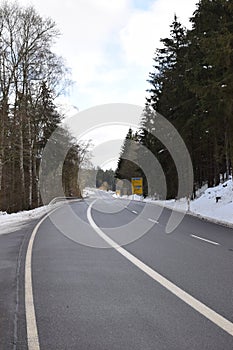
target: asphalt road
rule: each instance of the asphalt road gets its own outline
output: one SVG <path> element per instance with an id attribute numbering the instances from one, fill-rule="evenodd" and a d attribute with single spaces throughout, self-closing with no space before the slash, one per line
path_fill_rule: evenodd
<path id="1" fill-rule="evenodd" d="M 98 192 L 87 200 L 63 205 L 41 223 L 36 233 L 32 249 L 31 267 L 34 302 L 31 308 L 35 310 L 36 325 L 31 324 L 31 329 L 38 333 L 38 347 L 32 342 L 28 350 L 106 350 L 187 350 L 233 350 L 233 336 L 214 321 L 220 317 L 231 326 L 233 321 L 233 230 L 186 215 L 181 224 L 170 234 L 166 234 L 166 225 L 172 211 L 165 209 L 160 214 L 161 208 L 149 203 L 146 209 L 144 203 L 132 201 L 128 202 L 115 199 L 103 192 Z M 29 287 L 24 275 L 25 259 L 31 234 L 36 223 L 32 222 L 29 226 L 11 234 L 0 236 L 0 251 L 1 255 L 0 278 L 0 350 L 27 349 L 27 324 L 30 320 L 25 310 L 25 293 Z M 200 303 L 201 307 L 198 311 L 161 283 L 142 270 L 145 266 L 171 283 L 171 288 L 177 287 Z M 202 312 L 203 305 L 216 314 L 212 319 L 208 319 Z M 111 247 L 112 242 L 123 246 L 123 250 Z M 139 261 L 143 268 L 136 266 Z"/>

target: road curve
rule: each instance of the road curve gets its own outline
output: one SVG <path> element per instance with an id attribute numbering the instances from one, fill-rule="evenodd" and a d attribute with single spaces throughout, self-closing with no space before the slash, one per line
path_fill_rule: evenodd
<path id="1" fill-rule="evenodd" d="M 177 229 L 170 235 L 166 234 L 166 224 L 171 212 L 166 209 L 160 214 L 160 208 L 151 203 L 146 211 L 142 202 L 128 202 L 114 199 L 106 192 L 96 192 L 94 198 L 89 198 L 84 201 L 65 204 L 54 212 L 37 227 L 31 247 L 31 263 L 33 302 L 36 325 L 31 325 L 38 334 L 38 344 L 31 342 L 28 349 L 53 350 L 75 349 L 87 350 L 120 349 L 183 350 L 218 349 L 233 350 L 233 338 L 231 334 L 233 322 L 233 230 L 206 222 L 187 215 Z M 26 322 L 24 303 L 23 290 L 25 259 L 32 226 L 30 226 L 24 239 L 19 280 L 20 289 L 18 311 L 9 313 L 10 317 L 17 314 L 15 337 L 7 333 L 16 344 L 6 341 L 1 349 L 27 349 Z M 204 306 L 210 311 L 211 318 L 189 304 L 164 285 L 162 281 L 168 282 Z M 150 269 L 151 276 L 133 262 L 139 261 L 139 265 Z M 152 275 L 161 276 L 164 280 L 156 279 Z M 9 325 L 3 323 L 3 332 Z M 110 247 L 112 242 L 117 243 L 114 248 Z M 28 287 L 26 278 L 25 294 Z M 229 328 L 224 328 L 224 321 Z M 218 324 L 217 319 L 223 322 Z"/>

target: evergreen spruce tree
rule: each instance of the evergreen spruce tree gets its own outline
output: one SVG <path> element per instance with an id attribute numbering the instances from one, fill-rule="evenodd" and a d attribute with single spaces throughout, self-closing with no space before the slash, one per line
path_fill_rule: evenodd
<path id="1" fill-rule="evenodd" d="M 138 141 L 142 145 L 158 159 L 162 166 L 166 176 L 168 191 L 168 198 L 175 197 L 177 190 L 177 177 L 175 165 L 165 146 L 153 136 L 153 131 L 159 132 L 156 122 L 156 114 L 160 113 L 172 123 L 184 140 L 192 158 L 194 174 L 194 195 L 196 189 L 207 183 L 210 186 L 217 185 L 221 178 L 228 177 L 232 173 L 233 155 L 233 99 L 232 95 L 233 81 L 233 2 L 225 0 L 200 0 L 191 20 L 193 28 L 187 31 L 179 22 L 176 15 L 171 25 L 170 38 L 161 39 L 163 47 L 156 50 L 154 61 L 153 72 L 149 73 L 148 81 L 150 85 L 149 93 L 142 118 Z M 145 156 L 148 151 L 144 150 Z"/>
<path id="2" fill-rule="evenodd" d="M 186 46 L 186 31 L 178 21 L 175 14 L 174 20 L 171 26 L 170 37 L 161 40 L 163 47 L 156 50 L 154 72 L 149 73 L 149 82 L 152 88 L 148 90 L 150 96 L 148 97 L 142 121 L 141 140 L 142 144 L 150 150 L 160 162 L 166 175 L 168 191 L 167 194 L 168 198 L 175 197 L 177 192 L 177 173 L 174 162 L 168 152 L 165 152 L 165 146 L 153 136 L 152 131 L 156 129 L 156 113 L 158 112 L 164 116 L 176 126 L 180 125 L 184 126 L 184 120 L 186 116 L 187 101 L 190 101 L 191 95 L 187 90 L 184 84 L 185 58 Z"/>
<path id="3" fill-rule="evenodd" d="M 190 90 L 194 93 L 197 98 L 198 102 L 196 106 L 196 114 L 198 118 L 197 128 L 199 129 L 199 138 L 201 146 L 199 149 L 200 166 L 202 170 L 201 178 L 208 181 L 209 186 L 217 185 L 220 180 L 220 174 L 224 175 L 228 178 L 232 161 L 232 125 L 233 120 L 232 115 L 233 101 L 231 92 L 233 87 L 233 83 L 232 79 L 233 75 L 232 54 L 233 32 L 232 18 L 233 14 L 233 3 L 226 0 L 217 0 L 213 1 L 205 0 L 201 0 L 191 20 L 193 26 L 192 30 L 188 33 L 189 48 L 187 58 L 189 65 L 188 73 L 186 80 Z"/>
<path id="4" fill-rule="evenodd" d="M 116 170 L 115 175 L 117 179 L 123 180 L 123 185 L 125 194 L 131 194 L 131 181 L 132 177 L 141 177 L 145 178 L 143 171 L 138 164 L 138 158 L 137 154 L 139 147 L 138 136 L 137 132 L 133 133 L 132 129 L 130 128 L 126 136 L 121 152 L 120 157 L 118 161 L 118 165 Z M 146 192 L 146 186 L 144 186 L 144 192 Z"/>

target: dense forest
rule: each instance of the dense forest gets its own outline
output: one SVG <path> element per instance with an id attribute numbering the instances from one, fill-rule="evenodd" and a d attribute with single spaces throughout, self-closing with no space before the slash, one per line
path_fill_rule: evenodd
<path id="1" fill-rule="evenodd" d="M 178 180 L 176 166 L 172 157 L 166 148 L 152 133 L 156 128 L 156 117 L 158 113 L 166 117 L 169 122 L 173 124 L 183 139 L 189 151 L 192 160 L 194 176 L 194 186 L 192 195 L 195 196 L 195 191 L 204 185 L 213 186 L 226 179 L 232 174 L 233 154 L 233 21 L 233 2 L 226 0 L 200 0 L 191 19 L 191 29 L 184 28 L 175 14 L 173 22 L 170 27 L 170 37 L 161 39 L 161 47 L 155 53 L 153 70 L 149 75 L 148 82 L 150 86 L 146 100 L 145 107 L 141 122 L 141 127 L 136 134 L 130 130 L 126 137 L 118 163 L 118 167 L 116 171 L 116 178 L 129 180 L 134 176 L 142 176 L 144 180 L 144 195 L 153 195 L 160 192 L 156 187 L 147 189 L 147 179 L 142 168 L 138 167 L 135 159 L 128 160 L 126 155 L 130 153 L 130 148 L 142 145 L 154 155 L 160 163 L 166 176 L 167 190 L 167 198 L 173 198 L 177 196 Z"/>
<path id="2" fill-rule="evenodd" d="M 0 210 L 11 212 L 37 207 L 42 204 L 39 188 L 39 171 L 43 150 L 49 138 L 61 123 L 62 118 L 55 105 L 55 99 L 69 83 L 69 72 L 62 58 L 55 54 L 52 50 L 53 45 L 59 34 L 56 24 L 49 18 L 42 18 L 33 7 L 22 7 L 15 3 L 2 2 L 0 6 Z M 61 129 L 60 136 L 64 143 L 69 143 L 70 149 L 65 160 L 63 168 L 63 183 L 65 195 L 75 194 L 80 195 L 77 183 L 72 177 L 73 173 L 77 179 L 77 171 L 80 161 L 80 148 L 66 130 Z M 54 169 L 51 162 L 50 173 L 47 177 L 56 177 L 56 172 L 61 169 Z M 51 192 L 56 195 L 55 182 Z M 58 146 L 55 152 L 60 152 Z"/>
<path id="3" fill-rule="evenodd" d="M 104 170 L 100 167 L 99 166 L 95 167 L 90 163 L 89 164 L 81 169 L 79 178 L 80 182 L 80 185 L 82 189 L 86 187 L 102 189 L 103 190 L 107 190 L 114 191 L 116 190 L 116 186 L 115 171 L 111 169 L 108 169 Z"/>

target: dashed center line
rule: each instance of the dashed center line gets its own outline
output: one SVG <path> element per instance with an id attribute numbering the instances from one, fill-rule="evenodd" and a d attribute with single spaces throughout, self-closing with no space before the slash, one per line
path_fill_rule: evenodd
<path id="1" fill-rule="evenodd" d="M 216 242 L 203 238 L 192 234 L 191 237 L 193 237 L 193 238 L 201 240 L 214 245 L 219 246 L 220 244 Z"/>
<path id="2" fill-rule="evenodd" d="M 158 221 L 150 218 L 148 218 L 149 221 L 157 224 L 160 223 Z"/>
<path id="3" fill-rule="evenodd" d="M 169 291 L 190 306 L 195 310 L 215 324 L 226 332 L 233 336 L 233 323 L 222 316 L 197 299 L 192 296 L 164 277 L 136 257 L 125 249 L 121 247 L 118 243 L 113 240 L 100 229 L 95 222 L 92 217 L 91 212 L 94 201 L 89 205 L 87 212 L 87 217 L 89 222 L 92 227 L 100 237 L 108 243 L 110 247 L 112 247 L 129 261 L 139 268 L 142 271 Z"/>

